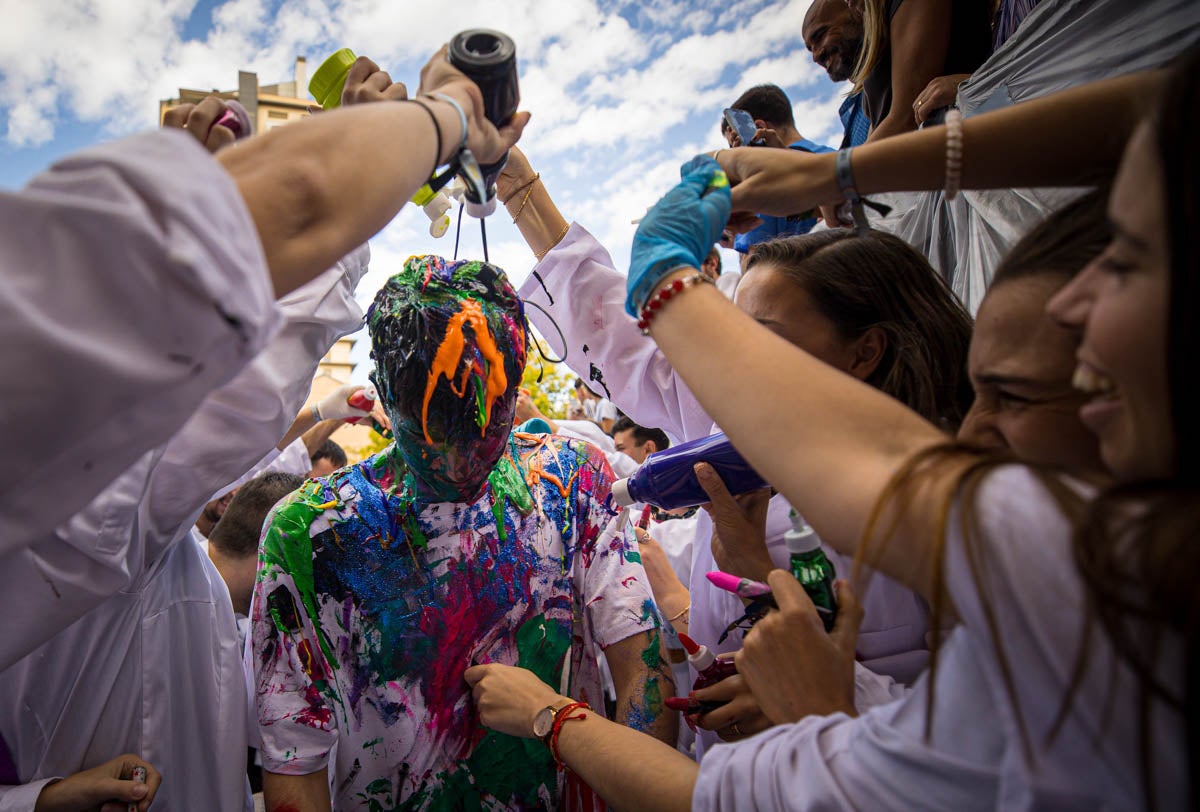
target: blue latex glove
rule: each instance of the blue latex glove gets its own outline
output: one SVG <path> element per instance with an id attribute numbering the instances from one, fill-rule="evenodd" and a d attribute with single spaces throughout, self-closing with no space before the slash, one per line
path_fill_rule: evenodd
<path id="1" fill-rule="evenodd" d="M 668 273 L 682 266 L 698 269 L 711 248 L 720 238 L 731 212 L 731 198 L 728 180 L 717 162 L 707 155 L 699 155 L 681 167 L 682 181 L 662 198 L 647 214 L 639 225 L 633 241 L 627 284 L 626 311 L 636 318 L 655 287 Z"/>

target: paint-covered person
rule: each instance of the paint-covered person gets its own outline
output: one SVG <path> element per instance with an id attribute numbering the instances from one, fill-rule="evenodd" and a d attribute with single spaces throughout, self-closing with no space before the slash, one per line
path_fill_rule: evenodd
<path id="1" fill-rule="evenodd" d="M 674 742 L 674 715 L 662 713 L 661 699 L 673 689 L 667 665 L 660 660 L 654 608 L 639 557 L 610 505 L 611 470 L 598 448 L 552 435 L 520 435 L 511 431 L 527 342 L 523 305 L 501 270 L 485 263 L 414 257 L 381 289 L 368 315 L 377 388 L 395 431 L 395 443 L 366 461 L 310 482 L 273 512 L 262 541 L 246 665 L 254 687 L 268 809 L 486 808 L 491 809 L 568 808 L 591 801 L 589 787 L 556 768 L 548 747 L 484 730 L 462 674 L 478 663 L 521 664 L 559 691 L 605 714 L 596 651 L 603 648 L 617 688 L 617 720 Z"/>

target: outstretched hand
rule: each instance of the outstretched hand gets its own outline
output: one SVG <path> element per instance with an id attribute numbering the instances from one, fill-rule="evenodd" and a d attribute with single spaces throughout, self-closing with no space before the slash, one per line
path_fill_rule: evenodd
<path id="1" fill-rule="evenodd" d="M 834 168 L 836 157 L 834 153 L 816 154 L 786 149 L 744 148 L 717 150 L 715 157 L 732 185 L 731 202 L 733 212 L 753 212 L 778 216 L 786 216 L 825 205 L 841 203 L 843 197 L 836 184 Z"/>
<path id="2" fill-rule="evenodd" d="M 666 619 L 676 618 L 671 624 L 678 630 L 687 631 L 687 621 L 683 620 L 690 603 L 689 592 L 672 567 L 665 550 L 645 529 L 635 526 L 634 531 L 643 565 L 656 603 Z"/>
<path id="3" fill-rule="evenodd" d="M 654 205 L 642 220 L 634 237 L 627 286 L 626 311 L 635 317 L 657 284 L 670 272 L 681 267 L 699 268 L 710 249 L 720 238 L 730 215 L 729 183 L 719 164 L 708 156 L 700 155 L 681 166 L 681 182 Z"/>
<path id="4" fill-rule="evenodd" d="M 171 128 L 184 129 L 212 154 L 234 143 L 237 139 L 233 130 L 215 123 L 230 109 L 226 102 L 216 96 L 210 95 L 197 104 L 182 104 L 167 111 L 163 117 L 163 128 Z"/>
<path id="5" fill-rule="evenodd" d="M 826 715 L 837 712 L 857 715 L 854 700 L 854 672 L 855 648 L 863 614 L 858 598 L 845 580 L 837 581 L 838 616 L 833 630 L 827 633 L 813 603 L 802 586 L 786 571 L 774 570 L 768 580 L 779 609 L 768 613 L 746 634 L 743 647 L 735 656 L 738 673 L 743 676 L 766 716 L 777 724 L 794 722 L 808 715 Z"/>
<path id="6" fill-rule="evenodd" d="M 376 398 L 372 397 L 374 390 L 360 385 L 344 385 L 335 389 L 316 404 L 317 412 L 322 420 L 340 419 L 355 422 L 370 416 L 376 403 Z M 369 408 L 361 408 L 354 403 L 370 404 Z M 354 397 L 360 392 L 364 393 L 361 399 Z"/>
<path id="7" fill-rule="evenodd" d="M 450 63 L 448 56 L 448 45 L 444 45 L 421 70 L 420 94 L 425 96 L 436 91 L 454 97 L 462 105 L 469 118 L 467 145 L 481 165 L 491 164 L 499 160 L 519 139 L 531 116 L 526 112 L 517 112 L 509 122 L 498 128 L 486 119 L 482 93 L 476 84 Z"/>

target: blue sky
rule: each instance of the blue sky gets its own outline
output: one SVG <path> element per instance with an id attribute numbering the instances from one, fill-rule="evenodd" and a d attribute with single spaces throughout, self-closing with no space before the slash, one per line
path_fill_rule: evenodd
<path id="1" fill-rule="evenodd" d="M 374 59 L 397 79 L 416 87 L 420 67 L 440 44 L 467 27 L 491 27 L 507 32 L 517 43 L 523 107 L 534 114 L 521 145 L 567 218 L 585 225 L 608 247 L 619 268 L 627 260 L 635 219 L 676 181 L 678 164 L 698 151 L 724 145 L 716 125 L 721 112 L 744 88 L 764 81 L 781 85 L 792 99 L 798 127 L 807 138 L 835 145 L 841 139 L 836 110 L 846 87 L 832 84 L 805 51 L 799 29 L 810 0 L 644 3 L 639 0 L 480 0 L 436 3 L 399 0 L 89 0 L 35 2 L 5 2 L 5 25 L 0 28 L 0 186 L 15 189 L 57 158 L 83 147 L 156 126 L 158 100 L 176 96 L 179 87 L 235 89 L 238 69 L 256 71 L 261 85 L 291 80 L 295 56 L 306 56 L 310 73 L 330 51 L 343 46 Z M 365 302 L 411 253 L 453 253 L 453 237 L 431 239 L 423 213 L 407 208 L 372 241 L 373 268 L 359 292 Z M 519 282 L 526 277 L 534 259 L 503 211 L 488 220 L 489 256 Z M 464 219 L 462 256 L 481 255 L 477 222 Z"/>

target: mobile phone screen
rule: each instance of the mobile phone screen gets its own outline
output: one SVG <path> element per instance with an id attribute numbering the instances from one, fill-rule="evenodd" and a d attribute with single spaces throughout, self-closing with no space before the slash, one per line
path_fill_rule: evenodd
<path id="1" fill-rule="evenodd" d="M 731 108 L 726 108 L 724 112 L 725 119 L 730 128 L 737 133 L 743 146 L 752 146 L 757 128 L 751 115 L 745 111 Z"/>

